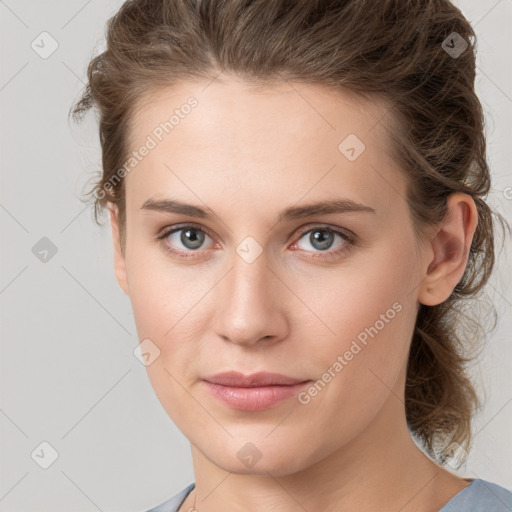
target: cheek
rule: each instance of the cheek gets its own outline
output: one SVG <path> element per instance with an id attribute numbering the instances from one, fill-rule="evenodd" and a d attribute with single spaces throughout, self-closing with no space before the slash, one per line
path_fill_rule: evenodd
<path id="1" fill-rule="evenodd" d="M 163 408 L 180 429 L 185 429 L 193 416 L 195 423 L 207 429 L 201 410 L 195 410 L 195 402 L 190 398 L 189 387 L 193 384 L 194 374 L 189 375 L 197 365 L 198 347 L 194 340 L 200 339 L 201 335 L 196 331 L 197 325 L 189 320 L 194 316 L 194 305 L 202 294 L 197 288 L 193 293 L 188 294 L 186 286 L 190 279 L 181 279 L 181 272 L 169 272 L 146 260 L 146 263 L 130 269 L 130 295 L 139 341 L 151 339 L 152 349 L 156 356 L 146 369 L 152 387 Z"/>
<path id="2" fill-rule="evenodd" d="M 177 405 L 183 392 L 182 386 L 186 388 L 192 385 L 196 376 L 194 372 L 202 352 L 198 340 L 204 339 L 204 330 L 207 322 L 198 320 L 208 318 L 204 311 L 205 299 L 214 284 L 214 275 L 209 280 L 207 274 L 200 278 L 197 270 L 192 266 L 178 268 L 169 264 L 158 251 L 148 251 L 144 255 L 140 249 L 131 253 L 127 259 L 127 270 L 131 302 L 138 335 L 140 341 L 148 339 L 156 346 L 155 350 L 158 355 L 147 368 L 149 378 L 160 400 L 167 402 L 165 408 L 179 414 L 180 409 Z M 183 399 L 189 402 L 191 398 L 184 395 Z"/>
<path id="3" fill-rule="evenodd" d="M 170 272 L 170 268 L 160 269 L 148 265 L 138 269 L 130 287 L 130 296 L 138 334 L 141 341 L 148 338 L 158 347 L 160 354 L 156 361 L 158 365 L 164 366 L 174 373 L 185 375 L 192 359 L 197 357 L 198 346 L 197 341 L 203 339 L 205 323 L 199 322 L 200 318 L 204 319 L 202 297 L 207 294 L 211 286 L 207 282 L 199 280 L 197 274 L 193 276 L 187 272 L 178 271 Z"/>
<path id="4" fill-rule="evenodd" d="M 191 280 L 192 270 L 184 270 L 170 265 L 162 251 L 156 247 L 145 247 L 142 242 L 127 248 L 126 268 L 129 287 L 129 294 L 140 338 L 146 337 L 152 339 L 159 344 L 163 343 L 166 336 L 172 334 L 173 330 L 179 325 L 180 319 L 194 306 L 193 302 L 197 300 L 196 280 Z"/>
<path id="5" fill-rule="evenodd" d="M 305 402 L 311 397 L 311 403 L 316 402 L 320 408 L 336 402 L 337 406 L 331 414 L 338 414 L 336 410 L 362 411 L 366 406 L 369 414 L 385 400 L 407 363 L 408 352 L 417 313 L 417 302 L 413 291 L 416 272 L 416 256 L 413 245 L 404 243 L 405 247 L 391 243 L 352 260 L 351 264 L 330 274 L 328 278 L 316 280 L 315 290 L 306 285 L 297 291 L 297 295 L 307 297 L 309 306 L 331 330 L 331 334 L 317 338 L 312 355 L 311 348 L 301 351 L 301 357 L 309 359 L 317 370 L 320 378 L 328 383 L 319 391 L 312 390 L 312 396 L 305 396 Z"/>

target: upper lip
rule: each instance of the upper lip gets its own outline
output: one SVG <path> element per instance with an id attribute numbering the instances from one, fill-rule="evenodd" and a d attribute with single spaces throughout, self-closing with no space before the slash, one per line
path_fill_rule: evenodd
<path id="1" fill-rule="evenodd" d="M 245 375 L 241 373 L 233 371 L 229 371 L 205 377 L 202 379 L 208 382 L 227 386 L 244 387 L 253 387 L 277 385 L 294 385 L 300 383 L 306 382 L 307 379 L 294 378 L 284 375 L 275 373 L 261 372 Z"/>

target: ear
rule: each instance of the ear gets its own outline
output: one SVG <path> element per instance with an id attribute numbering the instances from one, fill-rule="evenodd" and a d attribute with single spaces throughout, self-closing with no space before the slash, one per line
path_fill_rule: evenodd
<path id="1" fill-rule="evenodd" d="M 447 197 L 447 215 L 434 236 L 428 244 L 429 254 L 426 271 L 419 288 L 418 301 L 425 305 L 437 305 L 447 300 L 460 280 L 466 268 L 469 252 L 478 221 L 478 213 L 473 199 L 469 195 L 455 191 Z"/>
<path id="2" fill-rule="evenodd" d="M 121 249 L 120 236 L 120 230 L 117 206 L 111 203 L 108 203 L 108 209 L 109 209 L 113 243 L 114 249 L 114 266 L 116 278 L 120 286 L 127 295 L 128 293 L 128 284 L 127 280 L 125 259 Z"/>

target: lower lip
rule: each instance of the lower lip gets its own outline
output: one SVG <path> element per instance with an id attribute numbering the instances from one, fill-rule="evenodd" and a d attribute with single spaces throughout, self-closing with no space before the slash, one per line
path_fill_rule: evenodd
<path id="1" fill-rule="evenodd" d="M 202 381 L 208 391 L 215 397 L 232 408 L 247 411 L 258 411 L 266 409 L 274 405 L 283 400 L 297 395 L 304 386 L 308 385 L 311 381 L 308 381 L 293 385 L 279 385 L 256 387 L 237 387 L 214 384 L 207 381 Z"/>

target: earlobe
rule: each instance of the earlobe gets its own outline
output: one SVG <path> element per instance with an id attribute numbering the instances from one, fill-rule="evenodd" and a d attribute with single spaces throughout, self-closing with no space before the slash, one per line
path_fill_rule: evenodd
<path id="1" fill-rule="evenodd" d="M 419 288 L 418 301 L 425 305 L 437 305 L 447 300 L 462 277 L 466 268 L 469 252 L 478 221 L 478 213 L 473 199 L 467 194 L 456 192 L 449 195 L 447 202 L 447 215 L 436 234 L 430 241 L 430 249 L 429 253 L 433 255 L 427 263 L 427 267 L 421 284 Z"/>
<path id="2" fill-rule="evenodd" d="M 129 295 L 128 288 L 125 259 L 121 249 L 120 236 L 120 229 L 117 211 L 117 207 L 110 203 L 108 207 L 109 211 L 112 232 L 112 236 L 114 252 L 114 265 L 115 275 L 118 283 L 125 293 Z"/>

